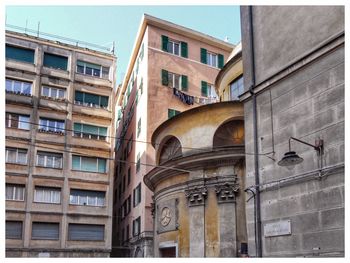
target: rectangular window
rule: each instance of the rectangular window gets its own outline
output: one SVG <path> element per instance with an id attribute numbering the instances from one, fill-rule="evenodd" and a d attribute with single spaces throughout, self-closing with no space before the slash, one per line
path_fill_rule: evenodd
<path id="1" fill-rule="evenodd" d="M 122 178 L 123 182 L 123 185 L 122 192 L 125 192 L 126 188 L 126 177 L 127 176 L 123 175 L 123 180 Z"/>
<path id="2" fill-rule="evenodd" d="M 127 185 L 130 185 L 131 179 L 131 169 L 129 166 L 128 171 L 128 180 Z"/>
<path id="3" fill-rule="evenodd" d="M 24 185 L 14 184 L 6 184 L 6 200 L 23 201 L 24 201 L 25 190 L 25 186 Z"/>
<path id="4" fill-rule="evenodd" d="M 61 194 L 61 190 L 60 188 L 44 187 L 36 186 L 34 192 L 34 202 L 47 203 L 59 204 L 60 202 Z"/>
<path id="5" fill-rule="evenodd" d="M 202 49 L 201 47 L 200 52 L 201 63 L 203 63 L 214 67 L 223 68 L 224 62 L 224 57 L 222 54 L 218 54 L 211 52 L 210 52 L 203 48 Z"/>
<path id="6" fill-rule="evenodd" d="M 73 155 L 72 158 L 72 170 L 84 171 L 91 172 L 106 173 L 106 159 L 102 158 L 92 157 L 88 157 Z"/>
<path id="7" fill-rule="evenodd" d="M 181 75 L 176 74 L 174 73 L 168 72 L 168 86 L 170 87 L 179 89 L 180 87 L 180 85 Z"/>
<path id="8" fill-rule="evenodd" d="M 139 118 L 137 128 L 137 137 L 139 137 L 141 130 L 141 118 Z"/>
<path id="9" fill-rule="evenodd" d="M 22 239 L 22 229 L 23 223 L 20 221 L 6 221 L 6 239 Z"/>
<path id="10" fill-rule="evenodd" d="M 27 154 L 28 150 L 27 149 L 13 148 L 6 148 L 6 163 L 25 164 L 27 164 Z"/>
<path id="11" fill-rule="evenodd" d="M 167 50 L 168 52 L 173 54 L 178 55 L 180 54 L 180 42 L 174 41 L 176 40 L 170 40 L 169 38 L 167 45 Z"/>
<path id="12" fill-rule="evenodd" d="M 32 85 L 32 83 L 28 82 L 21 81 L 10 79 L 6 79 L 6 91 L 12 93 L 20 94 L 25 95 L 31 95 Z"/>
<path id="13" fill-rule="evenodd" d="M 128 198 L 127 199 L 127 203 L 126 201 L 127 207 L 127 214 L 129 214 L 131 210 L 131 196 L 130 194 Z"/>
<path id="14" fill-rule="evenodd" d="M 207 52 L 207 64 L 214 67 L 217 67 L 218 63 L 217 58 L 218 60 L 217 54 L 209 52 Z"/>
<path id="15" fill-rule="evenodd" d="M 58 240 L 59 238 L 59 223 L 55 223 L 37 222 L 33 222 L 32 225 L 32 239 L 47 240 Z"/>
<path id="16" fill-rule="evenodd" d="M 10 113 L 6 112 L 6 127 L 11 128 L 16 128 L 25 130 L 29 130 L 30 128 L 30 116 L 26 115 L 21 115 L 13 113 Z"/>
<path id="17" fill-rule="evenodd" d="M 43 65 L 46 67 L 52 68 L 56 69 L 67 70 L 67 66 L 68 58 L 64 56 L 57 55 L 44 52 L 44 58 Z"/>
<path id="18" fill-rule="evenodd" d="M 57 153 L 48 152 L 38 151 L 37 154 L 37 166 L 40 166 L 50 168 L 62 169 L 63 163 L 63 154 Z"/>
<path id="19" fill-rule="evenodd" d="M 65 121 L 60 120 L 48 119 L 44 118 L 40 118 L 39 121 L 39 131 L 54 132 L 60 133 L 64 133 L 65 127 Z"/>
<path id="20" fill-rule="evenodd" d="M 89 107 L 103 108 L 106 109 L 108 108 L 108 104 L 109 98 L 106 96 L 102 96 L 94 94 L 77 91 L 75 91 L 75 104 L 81 105 Z"/>
<path id="21" fill-rule="evenodd" d="M 34 56 L 35 52 L 34 50 L 25 48 L 6 45 L 6 52 L 5 50 L 6 56 L 5 54 L 7 60 L 8 59 L 15 60 L 23 62 L 30 63 L 34 64 Z"/>
<path id="22" fill-rule="evenodd" d="M 181 42 L 176 40 L 170 39 L 166 36 L 162 35 L 161 37 L 162 41 L 162 50 L 169 53 L 180 56 L 181 53 L 181 56 L 186 58 L 188 57 L 187 44 L 186 42 Z"/>
<path id="23" fill-rule="evenodd" d="M 42 87 L 41 96 L 45 97 L 49 97 L 55 99 L 64 99 L 65 97 L 65 91 L 67 90 L 63 89 L 54 87 L 46 86 L 44 86 Z"/>
<path id="24" fill-rule="evenodd" d="M 244 92 L 243 79 L 243 75 L 241 75 L 230 83 L 230 100 L 234 101 L 239 100 L 239 96 Z"/>
<path id="25" fill-rule="evenodd" d="M 168 119 L 169 119 L 175 116 L 180 113 L 182 112 L 172 109 L 168 109 Z"/>
<path id="26" fill-rule="evenodd" d="M 70 223 L 68 227 L 68 240 L 83 241 L 104 241 L 104 237 L 105 227 L 104 225 L 84 224 L 74 224 Z"/>
<path id="27" fill-rule="evenodd" d="M 136 218 L 138 219 L 133 220 L 133 236 L 136 236 L 140 234 L 141 230 L 141 217 Z"/>
<path id="28" fill-rule="evenodd" d="M 129 223 L 126 228 L 126 232 L 125 235 L 127 241 L 129 238 L 130 232 Z"/>
<path id="29" fill-rule="evenodd" d="M 136 168 L 136 172 L 139 172 L 141 164 L 140 161 L 140 153 L 138 153 L 137 158 Z"/>
<path id="30" fill-rule="evenodd" d="M 75 189 L 71 189 L 70 194 L 70 204 L 77 205 L 98 206 L 105 206 L 105 192 L 101 191 L 81 190 Z"/>
<path id="31" fill-rule="evenodd" d="M 78 60 L 77 63 L 77 73 L 82 73 L 80 74 L 88 75 L 101 78 L 108 79 L 109 75 L 109 67 L 104 67 L 100 65 L 82 61 Z"/>
<path id="32" fill-rule="evenodd" d="M 76 123 L 74 123 L 74 136 L 76 136 L 82 138 L 92 139 L 101 140 L 106 140 L 107 134 L 107 127 L 103 127 L 86 124 Z"/>
<path id="33" fill-rule="evenodd" d="M 133 135 L 131 135 L 131 136 L 127 143 L 127 154 L 131 154 L 130 153 L 132 149 L 133 143 Z"/>
<path id="34" fill-rule="evenodd" d="M 141 182 L 133 191 L 133 206 L 136 207 L 141 201 Z"/>

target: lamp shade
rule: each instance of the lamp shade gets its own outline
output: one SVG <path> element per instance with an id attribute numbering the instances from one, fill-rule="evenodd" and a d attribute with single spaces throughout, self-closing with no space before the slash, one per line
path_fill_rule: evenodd
<path id="1" fill-rule="evenodd" d="M 303 162 L 303 158 L 302 158 L 295 153 L 297 152 L 291 151 L 285 153 L 284 156 L 278 163 L 279 166 L 293 166 L 302 162 Z"/>

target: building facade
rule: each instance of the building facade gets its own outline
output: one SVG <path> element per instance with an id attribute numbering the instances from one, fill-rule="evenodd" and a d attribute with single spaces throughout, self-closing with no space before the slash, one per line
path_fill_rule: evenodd
<path id="1" fill-rule="evenodd" d="M 112 205 L 113 201 L 114 146 L 115 132 L 113 98 L 115 81 L 116 59 L 114 55 L 78 47 L 10 31 L 6 31 L 6 253 L 6 257 L 108 257 L 111 250 Z"/>
<path id="2" fill-rule="evenodd" d="M 234 46 L 230 44 L 195 31 L 148 15 L 144 15 L 137 36 L 124 80 L 118 96 L 117 105 L 120 111 L 117 132 L 117 136 L 120 140 L 116 143 L 116 177 L 114 205 L 116 207 L 113 240 L 116 256 L 147 257 L 153 255 L 153 221 L 151 213 L 152 193 L 143 183 L 143 176 L 156 165 L 155 156 L 155 151 L 150 142 L 152 134 L 161 123 L 179 113 L 197 106 L 217 101 L 218 97 L 215 91 L 214 84 L 215 78 Z"/>
<path id="3" fill-rule="evenodd" d="M 249 256 L 276 257 L 287 257 L 344 256 L 344 7 L 340 6 L 258 6 L 248 7 L 241 7 L 242 48 L 244 76 L 244 94 L 239 98 L 244 102 L 246 152 L 255 153 L 246 157 L 246 185 L 257 201 L 248 202 L 246 211 L 248 235 Z M 288 164 L 300 163 L 294 166 Z"/>

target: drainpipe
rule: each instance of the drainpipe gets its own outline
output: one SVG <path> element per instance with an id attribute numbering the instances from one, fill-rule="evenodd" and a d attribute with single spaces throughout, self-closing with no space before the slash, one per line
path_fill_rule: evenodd
<path id="1" fill-rule="evenodd" d="M 255 179 L 255 215 L 256 237 L 255 235 L 256 241 L 256 245 L 257 249 L 256 254 L 257 257 L 262 257 L 262 248 L 261 225 L 261 213 L 260 196 L 259 183 L 260 185 L 259 174 L 258 137 L 257 124 L 257 116 L 256 93 L 254 92 L 255 84 L 255 66 L 253 30 L 253 10 L 252 6 L 249 6 L 249 31 L 250 43 L 249 41 L 251 56 L 251 85 L 249 88 L 252 97 L 253 115 L 253 121 L 254 143 L 254 157 Z"/>

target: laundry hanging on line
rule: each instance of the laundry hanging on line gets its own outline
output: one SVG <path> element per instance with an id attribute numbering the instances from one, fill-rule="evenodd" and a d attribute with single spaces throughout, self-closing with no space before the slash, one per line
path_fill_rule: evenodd
<path id="1" fill-rule="evenodd" d="M 189 105 L 193 105 L 194 101 L 194 96 L 191 96 L 186 94 L 175 88 L 173 88 L 173 94 L 177 97 L 184 103 Z"/>

